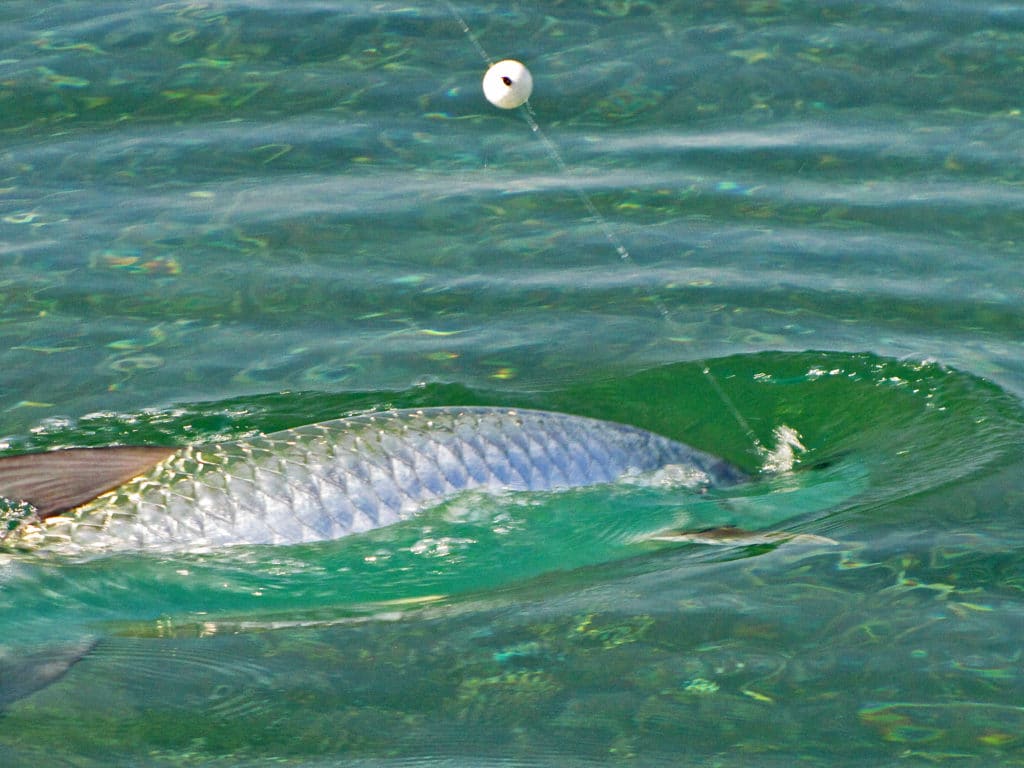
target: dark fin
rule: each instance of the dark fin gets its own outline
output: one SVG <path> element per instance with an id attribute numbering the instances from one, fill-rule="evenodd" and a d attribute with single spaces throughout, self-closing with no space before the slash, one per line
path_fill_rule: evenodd
<path id="1" fill-rule="evenodd" d="M 0 457 L 0 497 L 28 503 L 35 507 L 40 518 L 46 518 L 81 505 L 147 471 L 176 451 L 172 448 L 146 446 L 127 447 L 77 448 L 5 457 Z"/>
<path id="2" fill-rule="evenodd" d="M 86 639 L 76 645 L 65 648 L 40 650 L 18 656 L 11 650 L 0 652 L 0 710 L 15 702 L 44 688 L 60 679 L 79 661 L 95 647 L 96 639 Z"/>

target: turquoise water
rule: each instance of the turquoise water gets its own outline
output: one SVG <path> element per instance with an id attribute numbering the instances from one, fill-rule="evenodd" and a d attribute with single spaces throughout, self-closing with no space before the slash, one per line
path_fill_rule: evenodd
<path id="1" fill-rule="evenodd" d="M 564 171 L 518 113 L 494 110 L 478 91 L 484 62 L 445 4 L 200 2 L 4 2 L 0 9 L 0 444 L 7 453 L 74 445 L 204 442 L 281 429 L 374 407 L 485 403 L 548 408 L 638 424 L 758 469 L 782 426 L 800 433 L 798 470 L 704 498 L 652 483 L 563 493 L 459 498 L 406 524 L 319 546 L 71 560 L 0 553 L 0 761 L 4 766 L 341 765 L 986 765 L 1024 763 L 1024 526 L 1024 277 L 1022 273 L 1024 9 L 1011 3 L 594 2 L 457 4 L 476 39 L 493 58 L 519 57 L 534 71 L 536 119 L 566 164 Z M 650 532 L 730 525 L 802 535 L 720 546 L 650 540 Z"/>

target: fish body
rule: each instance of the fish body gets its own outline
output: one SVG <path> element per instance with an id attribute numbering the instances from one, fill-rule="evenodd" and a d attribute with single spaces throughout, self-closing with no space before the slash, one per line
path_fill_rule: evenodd
<path id="1" fill-rule="evenodd" d="M 671 439 L 627 425 L 552 412 L 481 407 L 450 407 L 382 412 L 319 423 L 237 441 L 155 451 L 146 471 L 71 509 L 47 508 L 47 512 L 13 527 L 3 546 L 74 552 L 125 550 L 200 550 L 236 544 L 290 544 L 333 539 L 401 521 L 462 491 L 545 491 L 601 484 L 667 467 L 682 468 L 685 484 L 701 488 L 731 485 L 744 479 L 743 473 L 728 462 Z M 27 500 L 43 509 L 48 486 L 38 477 L 24 480 L 31 457 L 12 457 L 9 471 L 0 458 L 0 496 Z M 72 451 L 58 451 L 38 456 L 70 462 Z M 40 501 L 18 491 L 32 485 Z M 80 464 L 91 458 L 86 448 L 74 459 Z M 64 490 L 63 499 L 75 498 L 74 492 Z"/>

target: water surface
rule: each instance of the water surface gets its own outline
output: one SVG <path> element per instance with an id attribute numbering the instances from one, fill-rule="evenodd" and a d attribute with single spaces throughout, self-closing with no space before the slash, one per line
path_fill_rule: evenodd
<path id="1" fill-rule="evenodd" d="M 1024 10 L 1001 3 L 603 2 L 457 4 L 477 40 L 492 57 L 527 61 L 536 82 L 532 106 L 564 169 L 516 112 L 494 110 L 479 92 L 484 61 L 444 3 L 4 2 L 0 12 L 0 434 L 6 452 L 119 442 L 171 444 L 242 437 L 375 408 L 482 403 L 555 409 L 635 424 L 699 446 L 756 472 L 781 426 L 797 431 L 804 448 L 795 471 L 706 499 L 656 484 L 626 484 L 561 494 L 459 498 L 405 525 L 319 546 L 65 560 L 7 552 L 0 561 L 0 760 L 5 765 L 583 765 L 1002 764 L 1024 761 L 1024 678 L 1021 674 L 1024 338 L 1021 128 Z M 819 537 L 736 546 L 670 545 L 644 539 L 652 529 L 729 524 Z M 616 255 L 608 228 L 631 256 Z M 592 219 L 581 190 L 605 220 Z"/>

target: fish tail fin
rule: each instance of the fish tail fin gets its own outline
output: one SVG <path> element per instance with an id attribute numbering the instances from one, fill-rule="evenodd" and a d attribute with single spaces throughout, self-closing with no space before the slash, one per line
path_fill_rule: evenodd
<path id="1" fill-rule="evenodd" d="M 13 703 L 49 686 L 60 679 L 79 661 L 95 648 L 98 642 L 95 638 L 87 638 L 79 643 L 61 648 L 50 648 L 15 654 L 12 648 L 5 653 L 0 653 L 0 711 Z"/>

